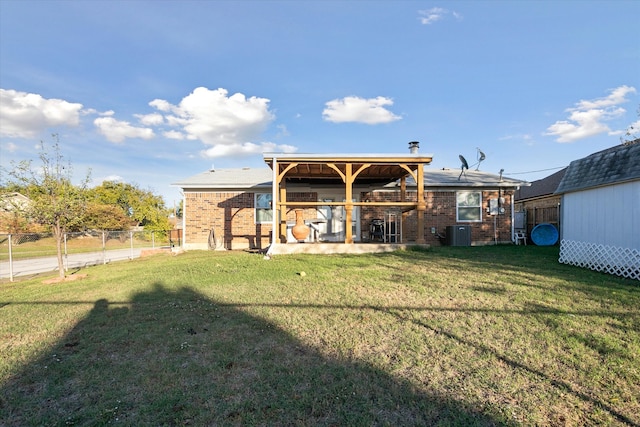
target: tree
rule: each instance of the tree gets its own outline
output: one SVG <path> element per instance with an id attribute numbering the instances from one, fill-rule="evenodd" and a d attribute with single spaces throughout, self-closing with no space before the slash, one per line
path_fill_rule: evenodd
<path id="1" fill-rule="evenodd" d="M 87 206 L 83 219 L 82 225 L 86 229 L 111 230 L 128 230 L 131 225 L 131 219 L 127 216 L 124 213 L 120 207 L 116 205 L 112 205 L 90 202 Z"/>
<path id="2" fill-rule="evenodd" d="M 171 228 L 168 221 L 168 211 L 161 196 L 154 195 L 151 191 L 141 189 L 135 185 L 121 182 L 108 181 L 104 181 L 101 185 L 91 189 L 92 199 L 95 203 L 118 206 L 122 211 L 126 215 L 137 225 L 141 225 L 150 230 L 163 231 L 167 230 Z"/>
<path id="3" fill-rule="evenodd" d="M 624 136 L 620 138 L 623 145 L 629 145 L 638 143 L 640 140 L 640 120 L 639 120 L 629 126 L 626 131 Z M 640 107 L 639 105 L 637 112 L 638 117 L 640 118 Z"/>
<path id="4" fill-rule="evenodd" d="M 26 217 L 35 222 L 49 227 L 54 236 L 56 242 L 59 273 L 61 278 L 65 278 L 65 272 L 62 254 L 63 240 L 65 232 L 70 228 L 77 226 L 81 223 L 86 202 L 85 199 L 87 186 L 89 181 L 89 173 L 79 186 L 73 186 L 72 181 L 72 169 L 70 163 L 64 163 L 60 149 L 58 134 L 53 134 L 54 142 L 51 152 L 48 152 L 44 142 L 41 142 L 39 157 L 42 164 L 40 168 L 32 168 L 31 160 L 16 163 L 12 161 L 12 169 L 7 173 L 12 181 L 9 185 L 15 185 L 23 189 L 26 196 L 30 199 L 30 203 L 23 207 Z"/>

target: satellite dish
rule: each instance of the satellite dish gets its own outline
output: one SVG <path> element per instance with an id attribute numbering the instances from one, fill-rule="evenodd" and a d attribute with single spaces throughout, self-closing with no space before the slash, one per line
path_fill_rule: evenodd
<path id="1" fill-rule="evenodd" d="M 469 168 L 467 160 L 461 155 L 459 155 L 459 158 L 462 164 L 461 165 L 462 170 L 467 169 Z"/>
<path id="2" fill-rule="evenodd" d="M 461 162 L 461 172 L 458 178 L 459 181 L 461 177 L 464 173 L 465 169 L 468 169 L 469 167 L 467 160 L 461 155 L 459 155 L 459 158 Z"/>
<path id="3" fill-rule="evenodd" d="M 481 149 L 477 147 L 478 154 L 477 152 L 478 160 L 476 170 L 477 171 L 479 170 L 479 166 L 482 161 L 486 159 L 486 155 L 485 154 Z"/>

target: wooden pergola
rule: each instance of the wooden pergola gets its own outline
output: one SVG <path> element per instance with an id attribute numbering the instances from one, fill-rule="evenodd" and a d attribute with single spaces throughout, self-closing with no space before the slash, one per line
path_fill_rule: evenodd
<path id="1" fill-rule="evenodd" d="M 424 232 L 424 214 L 426 207 L 424 196 L 424 165 L 431 164 L 432 154 L 413 153 L 404 155 L 354 154 L 329 155 L 323 154 L 294 154 L 264 153 L 264 160 L 273 171 L 272 189 L 273 217 L 273 242 L 286 242 L 286 226 L 287 210 L 293 208 L 328 206 L 344 206 L 347 225 L 351 223 L 354 206 L 377 206 L 400 207 L 404 211 L 417 210 L 417 235 L 416 244 L 426 243 Z M 320 184 L 335 183 L 344 185 L 345 201 L 341 202 L 311 201 L 297 202 L 287 200 L 287 182 L 292 183 Z M 380 186 L 400 180 L 401 197 L 399 202 L 371 201 L 353 201 L 353 184 L 364 184 Z M 412 177 L 417 186 L 417 200 L 413 201 L 406 201 L 406 177 Z M 349 244 L 354 242 L 352 228 L 346 226 L 344 243 Z"/>

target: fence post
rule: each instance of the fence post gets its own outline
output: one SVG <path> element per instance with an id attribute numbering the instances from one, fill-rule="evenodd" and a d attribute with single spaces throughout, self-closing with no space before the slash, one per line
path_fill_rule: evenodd
<path id="1" fill-rule="evenodd" d="M 131 231 L 129 232 L 130 236 L 130 260 L 132 260 L 134 259 L 133 254 L 133 231 Z"/>
<path id="2" fill-rule="evenodd" d="M 102 231 L 102 242 L 103 260 L 103 265 L 106 265 L 106 250 L 105 231 Z"/>
<path id="3" fill-rule="evenodd" d="M 9 277 L 11 282 L 13 282 L 13 268 L 12 249 L 12 235 L 10 234 L 8 235 L 9 255 Z"/>

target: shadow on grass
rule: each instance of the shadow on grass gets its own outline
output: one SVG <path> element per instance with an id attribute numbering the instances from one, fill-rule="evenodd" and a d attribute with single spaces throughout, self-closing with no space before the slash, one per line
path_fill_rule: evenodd
<path id="1" fill-rule="evenodd" d="M 10 378 L 0 389 L 0 420 L 7 426 L 38 425 L 102 425 L 116 422 L 125 425 L 432 425 L 495 425 L 504 423 L 480 411 L 438 394 L 427 394 L 369 365 L 352 361 L 327 358 L 267 321 L 247 314 L 240 307 L 222 304 L 185 287 L 174 292 L 157 283 L 153 291 L 137 294 L 128 305 L 99 300 L 88 315 L 73 328 L 58 344 Z"/>
<path id="2" fill-rule="evenodd" d="M 488 272 L 499 272 L 511 279 L 512 284 L 531 287 L 537 287 L 536 283 L 527 279 L 531 276 L 541 275 L 571 282 L 570 286 L 574 290 L 579 288 L 588 294 L 600 297 L 604 296 L 609 297 L 612 290 L 622 290 L 640 294 L 640 286 L 638 281 L 588 269 L 559 263 L 559 246 L 533 246 L 499 245 L 495 246 L 467 247 L 443 247 L 398 251 L 383 255 L 400 258 L 401 260 L 415 262 L 421 259 L 432 261 L 436 259 L 441 263 L 455 269 L 456 263 L 465 269 L 459 271 L 459 275 L 473 280 L 484 276 Z M 384 257 L 379 258 L 384 262 Z"/>

